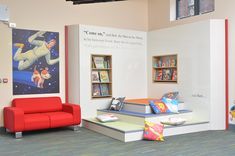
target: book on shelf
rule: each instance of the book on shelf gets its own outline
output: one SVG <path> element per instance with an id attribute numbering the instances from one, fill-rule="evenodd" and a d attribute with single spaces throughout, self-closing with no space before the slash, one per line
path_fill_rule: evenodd
<path id="1" fill-rule="evenodd" d="M 93 84 L 92 87 L 92 95 L 95 96 L 101 96 L 101 94 L 100 85 L 98 84 Z"/>
<path id="2" fill-rule="evenodd" d="M 110 61 L 110 59 L 107 59 L 107 68 L 111 68 Z"/>
<path id="3" fill-rule="evenodd" d="M 110 68 L 110 58 L 109 57 L 105 57 L 104 60 L 104 68 Z"/>
<path id="4" fill-rule="evenodd" d="M 108 71 L 99 71 L 100 79 L 101 82 L 109 82 L 109 76 Z"/>
<path id="5" fill-rule="evenodd" d="M 172 76 L 172 80 L 175 80 L 176 82 L 177 78 L 177 70 L 175 69 L 173 69 Z"/>
<path id="6" fill-rule="evenodd" d="M 170 67 L 170 58 L 168 57 L 167 56 L 165 60 L 166 64 L 165 62 L 166 66 L 166 67 Z"/>
<path id="7" fill-rule="evenodd" d="M 176 59 L 174 57 L 170 59 L 170 67 L 176 67 L 177 63 L 176 65 Z"/>
<path id="8" fill-rule="evenodd" d="M 166 58 L 164 57 L 162 58 L 161 59 L 161 67 L 166 67 Z"/>
<path id="9" fill-rule="evenodd" d="M 162 70 L 157 70 L 156 75 L 156 80 L 162 80 Z"/>
<path id="10" fill-rule="evenodd" d="M 162 80 L 172 80 L 172 70 L 170 69 L 163 69 L 162 74 Z"/>
<path id="11" fill-rule="evenodd" d="M 160 58 L 158 61 L 158 67 L 162 67 L 162 60 Z"/>
<path id="12" fill-rule="evenodd" d="M 93 60 L 95 65 L 95 68 L 105 68 L 104 65 L 104 57 L 100 56 L 93 56 Z"/>
<path id="13" fill-rule="evenodd" d="M 105 59 L 104 64 L 104 68 L 108 68 L 108 63 Z"/>
<path id="14" fill-rule="evenodd" d="M 91 75 L 92 79 L 92 82 L 100 82 L 99 72 L 97 71 L 92 71 L 92 77 Z"/>
<path id="15" fill-rule="evenodd" d="M 103 96 L 107 96 L 110 95 L 109 92 L 109 88 L 108 84 L 100 84 L 101 95 Z"/>
<path id="16" fill-rule="evenodd" d="M 171 57 L 166 56 L 161 58 L 163 59 L 161 60 L 162 62 L 162 67 L 171 67 L 171 61 L 172 61 Z"/>
<path id="17" fill-rule="evenodd" d="M 156 59 L 154 67 L 176 67 L 177 63 L 176 62 L 176 57 L 174 56 L 164 56 L 160 58 L 158 58 Z"/>

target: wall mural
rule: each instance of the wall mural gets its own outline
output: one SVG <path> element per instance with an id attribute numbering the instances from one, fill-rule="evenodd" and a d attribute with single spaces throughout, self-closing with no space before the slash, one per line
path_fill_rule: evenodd
<path id="1" fill-rule="evenodd" d="M 19 29 L 13 29 L 12 34 L 12 45 L 13 67 L 13 95 L 34 94 L 59 93 L 59 33 L 57 32 L 42 31 Z"/>

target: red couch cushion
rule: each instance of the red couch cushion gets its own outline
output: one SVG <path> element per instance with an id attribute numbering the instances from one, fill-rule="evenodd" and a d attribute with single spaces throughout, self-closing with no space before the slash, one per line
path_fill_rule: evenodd
<path id="1" fill-rule="evenodd" d="M 66 126 L 73 125 L 73 115 L 71 113 L 61 112 L 49 112 L 47 113 L 43 113 L 41 114 L 46 115 L 48 116 L 50 120 L 50 124 L 51 128 Z"/>
<path id="2" fill-rule="evenodd" d="M 25 114 L 30 113 L 40 113 L 44 112 L 61 111 L 62 109 L 62 103 L 60 97 L 42 97 L 40 98 L 17 98 L 12 101 L 12 106 L 15 107 L 21 108 L 24 112 Z"/>
<path id="3" fill-rule="evenodd" d="M 50 120 L 48 116 L 43 114 L 39 114 L 39 113 L 37 114 L 25 114 L 24 117 L 24 128 L 25 126 L 24 130 L 32 130 L 41 129 L 50 128 Z"/>

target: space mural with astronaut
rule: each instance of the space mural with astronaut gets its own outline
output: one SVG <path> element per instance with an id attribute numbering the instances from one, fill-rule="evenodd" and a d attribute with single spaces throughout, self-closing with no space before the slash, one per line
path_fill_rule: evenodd
<path id="1" fill-rule="evenodd" d="M 59 93 L 59 32 L 40 31 L 34 30 L 16 29 L 12 29 L 12 43 L 13 81 L 13 95 L 36 94 Z"/>

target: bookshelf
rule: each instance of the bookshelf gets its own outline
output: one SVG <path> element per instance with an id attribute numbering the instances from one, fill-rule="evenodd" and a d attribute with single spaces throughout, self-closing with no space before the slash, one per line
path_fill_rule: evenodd
<path id="1" fill-rule="evenodd" d="M 168 82 L 177 83 L 178 72 L 177 67 L 178 62 L 176 53 L 171 55 L 153 56 L 153 82 Z"/>
<path id="2" fill-rule="evenodd" d="M 91 55 L 91 95 L 92 99 L 99 98 L 111 98 L 112 96 L 112 56 L 110 55 Z"/>

